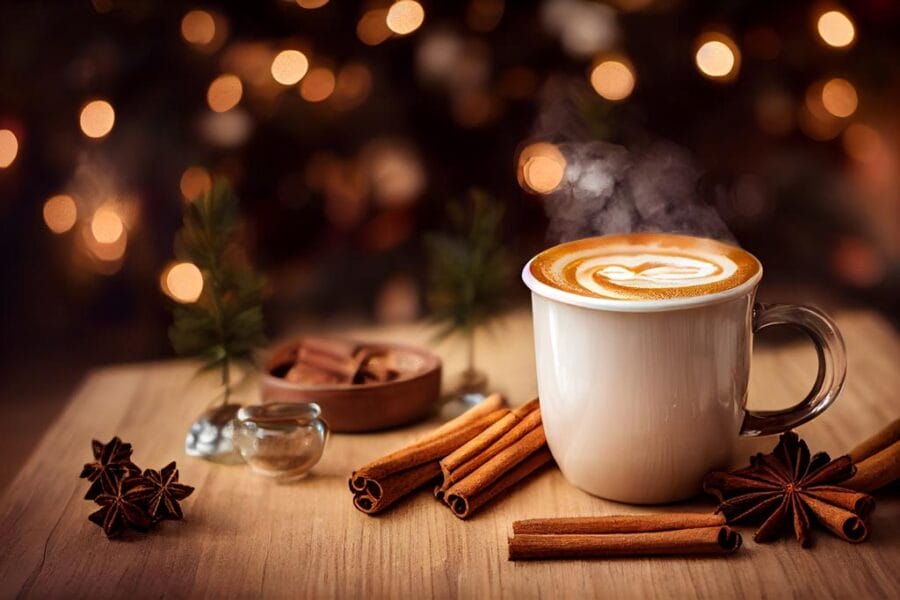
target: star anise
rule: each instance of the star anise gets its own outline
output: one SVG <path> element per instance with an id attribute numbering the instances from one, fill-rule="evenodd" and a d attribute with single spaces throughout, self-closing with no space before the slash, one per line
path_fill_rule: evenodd
<path id="1" fill-rule="evenodd" d="M 171 519 L 178 520 L 184 518 L 179 502 L 188 496 L 194 491 L 193 487 L 178 482 L 179 474 L 174 460 L 159 471 L 145 469 L 143 476 L 151 490 L 146 505 L 149 516 L 155 520 Z"/>
<path id="2" fill-rule="evenodd" d="M 132 446 L 128 443 L 123 443 L 118 437 L 114 437 L 107 444 L 103 444 L 97 440 L 92 440 L 93 462 L 85 464 L 80 475 L 81 478 L 87 478 L 92 484 L 83 498 L 89 500 L 94 499 L 106 489 L 115 489 L 115 485 L 123 479 L 140 474 L 140 468 L 131 462 Z"/>
<path id="3" fill-rule="evenodd" d="M 753 539 L 761 543 L 771 542 L 779 537 L 785 524 L 791 518 L 795 535 L 803 548 L 811 542 L 809 531 L 813 519 L 847 541 L 861 542 L 868 536 L 867 517 L 875 505 L 871 496 L 834 485 L 850 477 L 856 469 L 848 455 L 831 460 L 827 453 L 821 452 L 811 456 L 807 444 L 793 432 L 785 432 L 772 452 L 751 457 L 749 467 L 730 472 L 710 472 L 704 480 L 704 490 L 718 498 L 721 503 L 718 508 L 728 522 L 763 521 Z"/>
<path id="4" fill-rule="evenodd" d="M 135 476 L 120 479 L 110 487 L 105 482 L 103 490 L 94 500 L 101 508 L 88 516 L 89 520 L 101 527 L 109 538 L 117 537 L 127 527 L 139 529 L 147 529 L 153 522 L 146 509 L 147 500 L 154 490 L 143 476 Z"/>

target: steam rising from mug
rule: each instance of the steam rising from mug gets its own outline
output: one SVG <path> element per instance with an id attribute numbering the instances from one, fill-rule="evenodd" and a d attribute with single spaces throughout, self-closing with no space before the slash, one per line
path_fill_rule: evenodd
<path id="1" fill-rule="evenodd" d="M 635 150 L 601 141 L 583 141 L 591 137 L 580 117 L 578 90 L 553 81 L 545 90 L 534 133 L 535 139 L 554 141 L 565 158 L 566 166 L 563 179 L 555 190 L 544 197 L 545 210 L 550 220 L 548 236 L 555 243 L 597 235 L 651 231 L 689 234 L 732 242 L 734 238 L 714 208 L 703 199 L 699 188 L 702 172 L 686 150 L 670 143 L 660 142 Z"/>
<path id="2" fill-rule="evenodd" d="M 558 146 L 566 160 L 565 174 L 558 188 L 544 198 L 544 206 L 550 220 L 549 235 L 552 240 L 561 242 L 596 235 L 650 231 L 683 233 L 733 242 L 733 237 L 715 209 L 701 199 L 698 188 L 701 173 L 686 151 L 670 143 L 657 143 L 644 150 L 634 153 L 620 146 L 598 141 L 562 143 Z"/>

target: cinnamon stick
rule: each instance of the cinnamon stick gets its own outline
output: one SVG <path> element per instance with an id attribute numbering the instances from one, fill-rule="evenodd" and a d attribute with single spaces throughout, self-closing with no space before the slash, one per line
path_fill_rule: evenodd
<path id="1" fill-rule="evenodd" d="M 857 515 L 851 512 L 828 502 L 824 502 L 810 494 L 801 493 L 804 500 L 820 523 L 837 535 L 848 542 L 857 543 L 864 541 L 868 536 L 868 529 L 864 520 Z"/>
<path id="2" fill-rule="evenodd" d="M 510 560 L 575 559 L 633 556 L 711 554 L 729 554 L 741 547 L 742 539 L 739 533 L 726 526 L 718 526 L 653 532 L 614 534 L 516 534 L 508 540 Z"/>
<path id="3" fill-rule="evenodd" d="M 302 347 L 306 348 L 314 352 L 331 356 L 335 358 L 350 358 L 357 352 L 357 345 L 353 342 L 347 340 L 323 337 L 314 337 L 310 336 L 302 339 Z"/>
<path id="4" fill-rule="evenodd" d="M 469 517 L 480 507 L 528 475 L 549 462 L 552 458 L 547 450 L 543 426 L 539 425 L 498 453 L 467 476 L 447 489 L 444 497 L 445 501 L 457 517 L 464 519 Z"/>
<path id="5" fill-rule="evenodd" d="M 498 395 L 493 395 L 460 416 L 426 435 L 413 444 L 378 459 L 352 473 L 349 482 L 350 489 L 354 496 L 353 501 L 355 507 L 366 514 L 374 514 L 383 510 L 399 499 L 436 478 L 441 473 L 438 460 L 452 452 L 508 413 L 508 409 L 502 409 L 503 399 Z"/>
<path id="6" fill-rule="evenodd" d="M 853 491 L 843 487 L 833 486 L 816 486 L 813 490 L 804 492 L 808 495 L 828 503 L 834 505 L 854 513 L 866 522 L 875 506 L 874 498 L 866 493 Z"/>
<path id="7" fill-rule="evenodd" d="M 361 364 L 351 356 L 337 356 L 316 350 L 306 345 L 302 345 L 298 351 L 297 364 L 301 365 L 305 365 L 340 376 L 345 381 L 350 382 L 356 374 Z"/>
<path id="8" fill-rule="evenodd" d="M 900 441 L 897 441 L 856 464 L 856 473 L 850 478 L 840 483 L 842 487 L 864 492 L 872 492 L 900 479 Z"/>
<path id="9" fill-rule="evenodd" d="M 541 418 L 537 398 L 514 410 L 459 449 L 441 460 L 441 468 L 443 476 L 442 484 L 435 489 L 437 499 L 442 500 L 447 490 L 455 483 L 459 481 L 541 424 Z"/>
<path id="10" fill-rule="evenodd" d="M 654 532 L 722 526 L 726 524 L 726 518 L 720 514 L 696 513 L 661 513 L 642 515 L 620 515 L 589 517 L 573 517 L 533 519 L 514 521 L 513 526 L 513 534 L 610 534 Z"/>
<path id="11" fill-rule="evenodd" d="M 898 418 L 871 437 L 867 438 L 848 453 L 851 459 L 854 463 L 858 463 L 889 447 L 900 440 L 900 418 Z"/>

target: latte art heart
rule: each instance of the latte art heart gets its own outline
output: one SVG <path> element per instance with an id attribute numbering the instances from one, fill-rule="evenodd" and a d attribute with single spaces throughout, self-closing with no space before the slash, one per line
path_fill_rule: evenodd
<path id="1" fill-rule="evenodd" d="M 532 263 L 531 271 L 536 278 L 554 287 L 577 294 L 624 300 L 657 299 L 705 295 L 736 287 L 752 277 L 761 270 L 756 259 L 741 249 L 713 240 L 668 234 L 629 234 L 586 239 L 560 245 L 538 255 Z"/>

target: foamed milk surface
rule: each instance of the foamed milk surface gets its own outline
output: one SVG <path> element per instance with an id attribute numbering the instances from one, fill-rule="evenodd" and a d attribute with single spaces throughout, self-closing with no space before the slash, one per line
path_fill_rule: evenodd
<path id="1" fill-rule="evenodd" d="M 733 288 L 747 281 L 760 271 L 760 265 L 754 257 L 741 249 L 715 240 L 670 234 L 643 233 L 598 237 L 570 242 L 548 249 L 537 256 L 531 264 L 531 273 L 539 280 L 554 287 L 581 295 L 623 300 L 681 298 L 705 295 Z"/>

